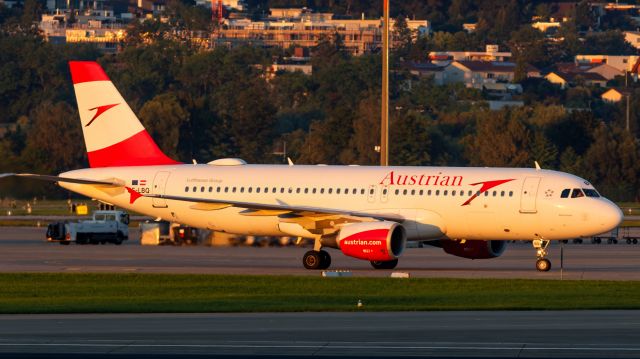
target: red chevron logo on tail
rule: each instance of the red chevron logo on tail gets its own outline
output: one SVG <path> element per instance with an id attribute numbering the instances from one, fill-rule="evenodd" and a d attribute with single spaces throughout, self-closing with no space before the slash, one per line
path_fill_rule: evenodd
<path id="1" fill-rule="evenodd" d="M 89 111 L 97 110 L 93 117 L 85 126 L 86 127 L 90 126 L 94 121 L 96 119 L 105 112 L 110 109 L 120 104 L 118 103 L 114 104 L 104 105 L 89 109 Z"/>

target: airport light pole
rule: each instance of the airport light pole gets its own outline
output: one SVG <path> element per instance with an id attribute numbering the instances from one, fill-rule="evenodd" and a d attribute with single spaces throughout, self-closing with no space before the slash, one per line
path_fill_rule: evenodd
<path id="1" fill-rule="evenodd" d="M 383 0 L 383 21 L 382 44 L 382 82 L 381 115 L 381 130 L 380 153 L 380 166 L 388 166 L 389 162 L 388 136 L 389 124 L 389 0 Z"/>

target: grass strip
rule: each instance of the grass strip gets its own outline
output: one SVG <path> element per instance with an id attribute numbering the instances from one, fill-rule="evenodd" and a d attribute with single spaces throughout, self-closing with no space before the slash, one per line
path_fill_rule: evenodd
<path id="1" fill-rule="evenodd" d="M 126 274 L 90 274 L 13 273 L 0 275 L 0 313 L 88 313 L 217 312 L 370 311 L 502 310 L 640 309 L 640 282 L 531 280 L 507 279 L 447 279 L 337 278 L 324 278 L 317 276 L 264 276 L 208 275 Z M 364 305 L 360 310 L 356 305 L 359 299 Z"/>

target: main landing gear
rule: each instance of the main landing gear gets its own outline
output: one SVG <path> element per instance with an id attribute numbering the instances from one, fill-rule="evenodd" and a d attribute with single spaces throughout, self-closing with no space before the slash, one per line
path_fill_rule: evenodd
<path id="1" fill-rule="evenodd" d="M 328 252 L 321 249 L 322 245 L 320 239 L 316 239 L 314 242 L 314 249 L 305 253 L 303 257 L 303 264 L 306 269 L 326 269 L 330 267 L 331 261 L 331 257 Z"/>
<path id="2" fill-rule="evenodd" d="M 538 271 L 545 272 L 551 270 L 551 262 L 545 258 L 547 254 L 547 248 L 551 241 L 540 239 L 535 239 L 532 243 L 537 252 L 536 255 L 537 255 L 536 268 Z"/>
<path id="3" fill-rule="evenodd" d="M 331 262 L 331 258 L 328 252 L 323 250 L 315 251 L 317 250 L 312 250 L 305 253 L 303 257 L 303 264 L 306 269 L 326 269 L 330 266 Z"/>

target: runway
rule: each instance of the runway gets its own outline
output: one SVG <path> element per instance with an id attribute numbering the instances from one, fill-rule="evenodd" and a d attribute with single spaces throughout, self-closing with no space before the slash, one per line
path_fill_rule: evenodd
<path id="1" fill-rule="evenodd" d="M 205 314 L 61 315 L 33 315 L 0 316 L 0 356 L 15 357 L 48 353 L 47 358 L 70 357 L 74 354 L 86 357 L 99 357 L 109 355 L 128 358 L 154 357 L 225 356 L 244 357 L 278 356 L 317 357 L 331 356 L 348 357 L 536 358 L 640 358 L 640 346 L 638 331 L 640 327 L 640 312 L 634 311 L 532 311 L 528 312 L 436 312 L 404 313 L 347 313 Z"/>
<path id="2" fill-rule="evenodd" d="M 302 268 L 301 257 L 310 248 L 294 247 L 197 247 L 142 246 L 134 239 L 121 246 L 109 245 L 74 245 L 64 246 L 44 241 L 45 228 L 4 227 L 0 232 L 0 272 L 106 272 L 248 274 L 297 275 L 320 275 L 319 271 L 310 271 Z M 529 243 L 509 244 L 502 257 L 486 260 L 470 260 L 449 255 L 438 248 L 428 246 L 424 248 L 408 248 L 395 271 L 407 272 L 413 277 L 503 278 L 560 279 L 561 274 L 564 279 L 625 280 L 640 280 L 640 245 L 614 244 L 564 244 L 564 270 L 560 271 L 560 245 L 556 243 L 551 244 L 549 257 L 553 264 L 551 272 L 541 273 L 534 270 L 535 252 Z M 350 270 L 353 276 L 389 276 L 389 271 L 372 270 L 368 262 L 346 257 L 337 250 L 329 249 L 332 256 L 332 270 Z M 136 231 L 132 231 L 132 238 L 137 238 Z"/>

